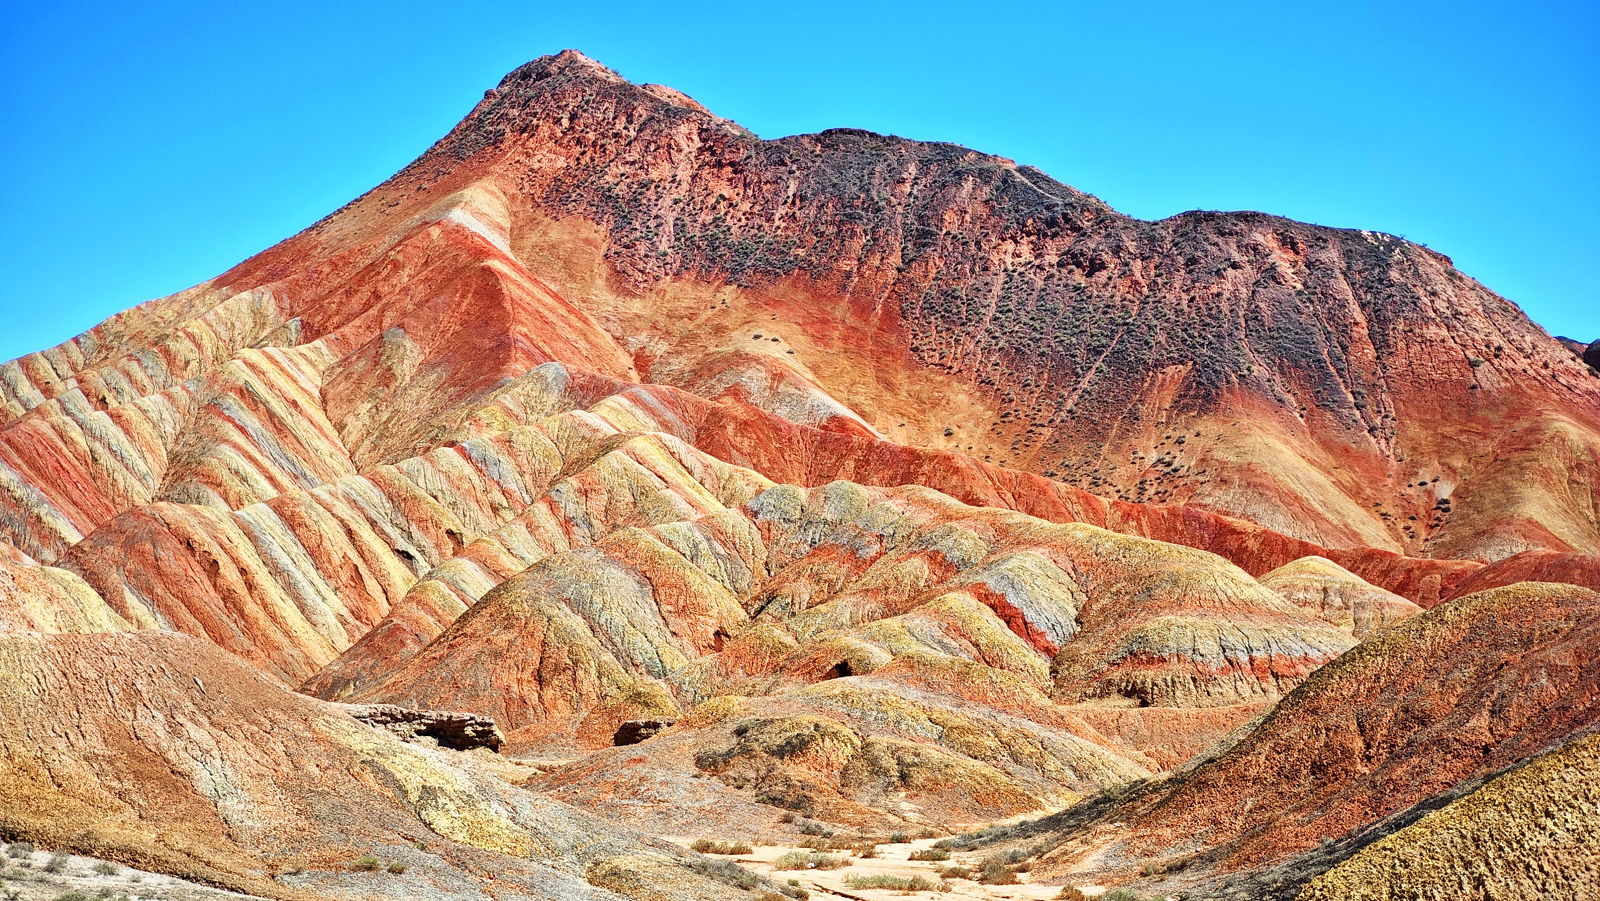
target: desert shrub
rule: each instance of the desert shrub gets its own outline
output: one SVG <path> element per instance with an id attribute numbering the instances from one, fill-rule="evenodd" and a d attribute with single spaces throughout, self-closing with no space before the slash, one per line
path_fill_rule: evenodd
<path id="1" fill-rule="evenodd" d="M 800 823 L 799 830 L 802 834 L 809 835 L 831 835 L 832 831 L 826 828 L 822 823 L 812 820 L 805 820 Z"/>
<path id="2" fill-rule="evenodd" d="M 781 855 L 772 862 L 773 870 L 793 870 L 812 869 L 831 870 L 850 865 L 850 859 L 818 852 L 791 851 Z"/>
<path id="3" fill-rule="evenodd" d="M 855 852 L 857 857 L 865 859 L 874 859 L 879 857 L 879 853 L 876 845 L 868 843 L 860 845 L 855 848 Z"/>
<path id="4" fill-rule="evenodd" d="M 35 847 L 29 842 L 23 841 L 18 841 L 10 844 L 7 849 L 6 853 L 10 858 L 19 859 L 29 856 L 35 851 Z"/>
<path id="5" fill-rule="evenodd" d="M 72 891 L 56 896 L 55 901 L 91 901 L 90 896 L 82 892 L 76 891 Z"/>
<path id="6" fill-rule="evenodd" d="M 752 890 L 761 882 L 756 875 L 733 862 L 704 857 L 690 859 L 686 861 L 689 868 L 699 874 L 745 890 Z"/>
<path id="7" fill-rule="evenodd" d="M 47 873 L 58 874 L 65 871 L 69 862 L 69 858 L 67 854 L 60 852 L 55 852 L 50 858 L 43 868 Z"/>
<path id="8" fill-rule="evenodd" d="M 889 843 L 899 844 L 907 842 L 907 835 L 903 832 L 895 832 L 890 836 Z"/>
<path id="9" fill-rule="evenodd" d="M 1010 867 L 1002 867 L 995 869 L 985 869 L 979 872 L 978 882 L 990 885 L 1015 885 L 1021 883 L 1016 870 Z"/>
<path id="10" fill-rule="evenodd" d="M 969 851 L 986 842 L 997 841 L 1019 835 L 1027 824 L 1011 824 L 1013 825 L 991 826 L 984 829 L 940 840 L 933 846 L 949 850 Z"/>
<path id="11" fill-rule="evenodd" d="M 952 879 L 956 878 L 976 881 L 978 875 L 970 867 L 959 865 L 953 865 L 944 867 L 937 868 L 936 872 L 942 879 Z"/>
<path id="12" fill-rule="evenodd" d="M 1064 886 L 1056 897 L 1056 901 L 1086 901 L 1086 896 L 1082 891 L 1075 887 L 1069 886 Z"/>
<path id="13" fill-rule="evenodd" d="M 910 854 L 908 859 L 912 861 L 944 861 L 949 860 L 951 856 L 949 852 L 943 849 L 935 848 L 930 848 L 916 851 Z"/>
<path id="14" fill-rule="evenodd" d="M 116 865 L 105 861 L 95 863 L 93 870 L 97 873 L 104 876 L 114 876 L 118 874 L 120 870 Z"/>
<path id="15" fill-rule="evenodd" d="M 908 877 L 883 874 L 859 876 L 852 875 L 845 880 L 848 887 L 862 889 L 884 889 L 910 892 L 925 891 L 942 891 L 948 888 L 941 883 L 937 883 L 921 875 Z"/>
<path id="16" fill-rule="evenodd" d="M 998 885 L 1014 885 L 1020 882 L 1017 876 L 1019 869 L 1018 862 L 1022 855 L 1017 848 L 1011 851 L 989 856 L 980 861 L 978 867 L 978 881 L 983 884 Z"/>
<path id="17" fill-rule="evenodd" d="M 371 855 L 365 855 L 351 863 L 351 868 L 360 872 L 373 872 L 379 870 L 383 865 L 377 858 Z"/>
<path id="18" fill-rule="evenodd" d="M 406 872 L 407 868 L 406 864 L 397 862 L 388 865 L 387 870 L 390 874 L 397 875 L 402 875 Z"/>
<path id="19" fill-rule="evenodd" d="M 695 840 L 690 846 L 691 850 L 704 854 L 731 855 L 740 855 L 753 853 L 753 846 L 746 842 L 715 841 L 703 838 Z"/>
<path id="20" fill-rule="evenodd" d="M 1101 901 L 1140 901 L 1140 896 L 1134 890 L 1124 887 L 1112 888 L 1101 896 Z"/>

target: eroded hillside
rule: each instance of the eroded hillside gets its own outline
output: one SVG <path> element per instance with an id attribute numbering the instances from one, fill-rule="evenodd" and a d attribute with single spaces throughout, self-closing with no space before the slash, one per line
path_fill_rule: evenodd
<path id="1" fill-rule="evenodd" d="M 787 889 L 660 840 L 697 834 L 790 844 L 825 830 L 874 837 L 1034 815 L 1033 881 L 1174 876 L 1183 889 L 1237 885 L 1291 865 L 1313 892 L 1397 878 L 1375 829 L 1421 804 L 1484 812 L 1404 823 L 1451 855 L 1522 794 L 1469 794 L 1585 761 L 1574 741 L 1594 725 L 1591 609 L 1600 578 L 1600 380 L 1579 358 L 1434 252 L 1381 234 L 1320 228 L 1260 214 L 1193 213 L 1142 223 L 1033 169 L 971 150 L 844 130 L 764 142 L 668 88 L 634 85 L 572 51 L 518 68 L 425 156 L 351 205 L 209 282 L 122 313 L 68 343 L 0 366 L 0 794 L 0 833 L 270 896 L 488 898 L 508 892 L 554 897 L 728 897 Z M 355 716 L 346 701 L 495 718 L 501 751 L 405 743 Z M 352 872 L 349 861 L 381 851 L 412 875 Z"/>

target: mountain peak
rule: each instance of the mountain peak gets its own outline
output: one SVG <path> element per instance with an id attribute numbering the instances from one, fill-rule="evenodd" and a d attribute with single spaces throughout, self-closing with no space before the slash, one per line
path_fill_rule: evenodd
<path id="1" fill-rule="evenodd" d="M 575 49 L 566 49 L 556 54 L 543 56 L 517 67 L 505 76 L 499 84 L 498 89 L 503 90 L 531 85 L 559 76 L 597 78 L 613 82 L 624 80 L 612 70 Z"/>

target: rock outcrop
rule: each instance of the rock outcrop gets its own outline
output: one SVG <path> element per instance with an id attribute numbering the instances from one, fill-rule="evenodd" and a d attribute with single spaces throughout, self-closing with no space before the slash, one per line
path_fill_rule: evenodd
<path id="1" fill-rule="evenodd" d="M 654 736 L 674 724 L 676 720 L 660 718 L 631 719 L 622 723 L 613 734 L 612 744 L 619 747 L 638 744 Z"/>
<path id="2" fill-rule="evenodd" d="M 405 741 L 415 742 L 430 741 L 440 747 L 455 750 L 469 750 L 484 748 L 498 752 L 504 743 L 504 738 L 492 719 L 467 713 L 410 709 L 391 705 L 342 705 L 346 712 L 356 720 L 385 730 Z"/>

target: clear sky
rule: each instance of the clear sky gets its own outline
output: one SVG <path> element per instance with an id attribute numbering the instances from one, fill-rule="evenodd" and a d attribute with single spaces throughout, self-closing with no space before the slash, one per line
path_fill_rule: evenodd
<path id="1" fill-rule="evenodd" d="M 1155 219 L 1190 209 L 1256 209 L 1323 224 L 1388 231 L 1425 243 L 1522 307 L 1551 333 L 1600 339 L 1600 3 L 1572 2 L 1073 3 L 808 3 L 454 2 L 316 3 L 18 3 L 0 10 L 0 184 L 7 204 L 0 222 L 0 361 L 55 343 L 130 305 L 196 284 L 309 225 L 397 170 L 448 130 L 512 67 L 572 46 L 636 81 L 668 83 L 765 138 L 842 126 L 959 143 L 1034 165 L 1132 215 Z"/>

